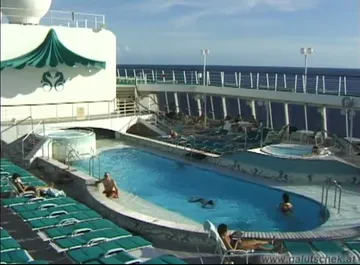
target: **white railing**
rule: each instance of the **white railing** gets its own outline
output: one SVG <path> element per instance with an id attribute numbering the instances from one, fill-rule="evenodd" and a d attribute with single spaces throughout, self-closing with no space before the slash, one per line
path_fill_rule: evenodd
<path id="1" fill-rule="evenodd" d="M 32 142 L 33 140 L 33 149 L 35 146 L 35 138 L 34 133 L 41 124 L 43 128 L 43 134 L 46 135 L 45 130 L 45 125 L 44 121 L 40 121 L 36 126 L 31 129 L 28 133 L 22 140 L 22 146 L 21 144 L 22 150 L 22 158 L 24 163 L 25 157 L 25 144 L 24 144 L 27 139 L 32 135 L 33 137 Z"/>
<path id="2" fill-rule="evenodd" d="M 19 134 L 18 125 L 19 125 L 26 122 L 26 121 L 30 120 L 31 124 L 31 129 L 33 129 L 34 128 L 33 123 L 34 122 L 32 116 L 27 116 L 29 117 L 24 118 L 19 121 L 16 121 L 16 119 L 11 119 L 12 124 L 8 127 L 2 130 L 0 133 L 1 149 L 4 150 L 4 148 L 8 146 L 9 145 L 4 146 L 2 145 L 3 143 L 2 138 L 2 134 L 7 131 L 15 127 L 16 131 L 16 136 L 15 140 L 17 140 L 19 138 Z M 2 113 L 2 110 L 1 111 Z"/>
<path id="3" fill-rule="evenodd" d="M 23 117 L 23 113 L 29 113 L 33 120 L 43 120 L 47 123 L 51 123 L 70 122 L 92 120 L 107 118 L 112 118 L 135 115 L 136 109 L 133 100 L 121 100 L 119 105 L 124 109 L 117 112 L 118 100 L 117 98 L 111 100 L 95 101 L 69 102 L 34 104 L 10 105 L 1 105 L 1 123 L 4 124 L 13 123 L 13 121 Z"/>
<path id="4" fill-rule="evenodd" d="M 334 95 L 349 95 L 360 96 L 360 76 L 324 75 L 314 75 L 308 74 L 306 78 L 301 74 L 262 73 L 240 72 L 208 71 L 206 77 L 206 85 L 213 86 L 263 90 L 284 91 L 298 93 L 333 94 Z M 162 84 L 203 85 L 202 76 L 198 76 L 201 71 L 181 70 L 173 70 L 169 69 L 165 70 L 151 69 L 117 69 L 117 80 L 118 84 Z"/>
<path id="5" fill-rule="evenodd" d="M 41 20 L 39 24 L 41 25 L 54 26 L 61 26 L 77 28 L 94 28 L 96 29 L 105 27 L 105 15 L 88 13 L 83 13 L 68 11 L 50 10 Z M 20 17 L 26 17 L 23 15 L 18 15 L 14 14 L 5 16 L 4 13 L 16 13 L 16 11 L 20 11 L 26 13 L 27 9 L 15 8 L 1 7 L 2 14 L 1 19 L 2 24 L 8 23 L 7 17 L 17 18 Z"/>

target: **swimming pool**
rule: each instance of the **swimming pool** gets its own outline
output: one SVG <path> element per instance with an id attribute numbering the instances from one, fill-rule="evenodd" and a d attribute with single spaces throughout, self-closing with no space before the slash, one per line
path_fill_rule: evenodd
<path id="1" fill-rule="evenodd" d="M 301 231 L 313 229 L 322 224 L 319 213 L 320 205 L 314 201 L 292 194 L 292 201 L 295 207 L 295 213 L 290 216 L 284 216 L 277 208 L 281 200 L 282 191 L 247 182 L 197 167 L 186 164 L 133 148 L 124 148 L 105 151 L 99 155 L 102 169 L 111 173 L 121 189 L 134 194 L 144 199 L 171 211 L 179 213 L 202 224 L 206 220 L 210 220 L 217 225 L 221 223 L 226 223 L 233 229 L 260 231 Z M 204 209 L 197 204 L 188 203 L 188 199 L 193 196 L 216 200 L 217 206 L 213 209 Z M 78 163 L 77 167 L 87 172 L 89 163 L 85 160 Z"/>
<path id="2" fill-rule="evenodd" d="M 311 156 L 313 152 L 312 151 L 313 147 L 312 145 L 308 145 L 288 144 L 274 144 L 276 145 L 271 145 L 263 147 L 261 151 L 268 154 L 276 156 L 291 157 L 298 157 Z"/>

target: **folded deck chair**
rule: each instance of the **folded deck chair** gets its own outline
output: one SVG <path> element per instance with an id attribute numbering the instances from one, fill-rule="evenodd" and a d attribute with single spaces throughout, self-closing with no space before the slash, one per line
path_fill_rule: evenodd
<path id="1" fill-rule="evenodd" d="M 314 250 L 310 244 L 305 242 L 300 242 L 284 241 L 283 244 L 286 250 L 286 254 L 291 258 L 289 260 L 291 264 L 320 264 L 320 259 L 318 258 L 322 257 L 315 251 Z"/>
<path id="2" fill-rule="evenodd" d="M 221 263 L 219 264 L 225 264 L 223 263 L 231 258 L 238 257 L 246 258 L 246 264 L 248 264 L 248 261 L 249 253 L 255 252 L 252 250 L 248 250 L 250 251 L 244 250 L 227 250 L 227 249 L 220 236 L 216 228 L 210 221 L 206 221 L 203 226 L 204 230 L 209 233 L 208 234 L 209 239 L 213 238 L 216 242 L 216 245 L 215 254 L 219 255 L 221 259 Z"/>
<path id="3" fill-rule="evenodd" d="M 164 255 L 157 258 L 151 259 L 147 261 L 142 263 L 143 264 L 187 264 L 186 262 L 172 255 Z"/>
<path id="4" fill-rule="evenodd" d="M 88 207 L 83 204 L 77 203 L 78 204 L 67 205 L 43 210 L 39 211 L 28 211 L 16 213 L 25 221 L 29 221 L 37 219 L 48 218 L 53 218 L 57 217 L 61 215 L 65 215 L 73 213 L 86 211 L 90 210 Z"/>
<path id="5" fill-rule="evenodd" d="M 78 202 L 73 199 L 69 197 L 59 197 L 49 201 L 48 200 L 35 202 L 30 204 L 25 204 L 13 206 L 11 207 L 13 211 L 17 212 L 17 213 L 29 211 L 37 211 L 46 210 L 52 208 L 60 207 L 68 205 L 78 204 Z"/>
<path id="6" fill-rule="evenodd" d="M 100 220 L 95 220 L 86 222 L 78 223 L 71 225 L 63 227 L 56 227 L 47 229 L 40 232 L 37 234 L 45 241 L 50 240 L 54 240 L 67 237 L 73 237 L 82 235 L 91 232 L 96 231 L 100 231 L 106 229 L 112 228 L 116 228 L 118 226 L 109 220 L 105 219 L 98 219 Z"/>
<path id="7" fill-rule="evenodd" d="M 14 250 L 12 251 L 1 253 L 1 263 L 4 264 L 22 264 L 27 263 L 33 261 L 33 259 L 30 255 L 26 250 Z"/>
<path id="8" fill-rule="evenodd" d="M 118 251 L 114 250 L 114 251 L 108 253 L 99 258 L 98 259 L 83 263 L 84 264 L 141 264 L 141 259 L 138 259 L 134 257 L 128 253 L 120 250 Z"/>
<path id="9" fill-rule="evenodd" d="M 77 263 L 84 264 L 82 263 L 98 260 L 104 257 L 112 256 L 114 254 L 119 252 L 123 252 L 132 251 L 152 246 L 152 244 L 144 239 L 137 236 L 125 238 L 120 239 L 99 244 L 95 246 L 82 248 L 80 249 L 71 250 L 66 254 L 71 258 Z"/>
<path id="10" fill-rule="evenodd" d="M 332 264 L 353 264 L 355 260 L 357 263 L 358 259 L 357 257 L 352 251 L 344 249 L 339 245 L 341 244 L 331 241 L 315 241 L 311 243 L 318 252 L 324 257 L 328 258 L 331 265 Z"/>
<path id="11" fill-rule="evenodd" d="M 35 260 L 31 261 L 26 263 L 27 264 L 49 264 L 49 262 L 45 260 Z"/>
<path id="12" fill-rule="evenodd" d="M 6 238 L 8 239 L 2 239 L 0 242 L 0 248 L 1 256 L 2 256 L 4 252 L 12 251 L 14 250 L 18 250 L 22 248 L 21 246 L 15 239 L 11 238 Z"/>
<path id="13" fill-rule="evenodd" d="M 74 224 L 89 221 L 100 219 L 102 219 L 102 218 L 99 214 L 92 210 L 88 210 L 80 212 L 79 212 L 63 215 L 61 215 L 55 218 L 45 218 L 33 220 L 32 220 L 27 223 L 31 226 L 32 230 L 36 231 L 48 228 L 55 227 L 63 227 Z"/>
<path id="14" fill-rule="evenodd" d="M 119 227 L 112 227 L 114 228 L 107 229 L 86 233 L 82 235 L 70 237 L 54 240 L 50 245 L 59 252 L 68 251 L 68 250 L 83 247 L 90 247 L 101 243 L 119 239 L 133 236 L 132 234 L 126 230 Z"/>

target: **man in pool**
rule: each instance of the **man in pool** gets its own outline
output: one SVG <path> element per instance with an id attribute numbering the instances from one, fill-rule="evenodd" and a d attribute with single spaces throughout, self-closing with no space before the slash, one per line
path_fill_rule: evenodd
<path id="1" fill-rule="evenodd" d="M 202 206 L 202 208 L 214 208 L 215 206 L 215 201 L 211 200 L 205 200 L 204 198 L 200 198 L 192 197 L 194 198 L 190 198 L 188 202 L 191 203 L 200 203 Z"/>
<path id="2" fill-rule="evenodd" d="M 118 188 L 115 181 L 111 178 L 110 173 L 106 172 L 103 179 L 95 182 L 95 185 L 97 185 L 100 183 L 102 183 L 104 187 L 103 195 L 104 194 L 105 194 L 107 198 L 119 198 L 119 193 Z"/>
<path id="3" fill-rule="evenodd" d="M 289 194 L 285 193 L 283 195 L 283 201 L 280 205 L 280 210 L 285 214 L 289 214 L 293 212 L 293 206 L 290 202 L 290 198 Z"/>
<path id="4" fill-rule="evenodd" d="M 312 155 L 319 155 L 319 150 L 318 146 L 314 145 L 316 146 L 313 146 L 312 151 Z"/>

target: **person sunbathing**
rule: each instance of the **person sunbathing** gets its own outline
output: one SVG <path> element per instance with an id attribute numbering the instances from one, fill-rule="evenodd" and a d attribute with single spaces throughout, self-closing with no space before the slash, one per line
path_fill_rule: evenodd
<path id="1" fill-rule="evenodd" d="M 97 185 L 100 183 L 102 183 L 104 187 L 103 195 L 104 194 L 105 194 L 107 198 L 119 198 L 119 193 L 118 188 L 115 181 L 111 178 L 110 173 L 106 172 L 104 175 L 104 178 L 95 182 L 95 185 Z"/>
<path id="2" fill-rule="evenodd" d="M 220 224 L 218 227 L 218 233 L 222 240 L 227 250 L 261 250 L 270 251 L 274 249 L 274 246 L 267 241 L 262 241 L 250 239 L 243 240 L 234 238 L 236 233 L 229 234 L 228 228 L 226 224 Z"/>
<path id="3" fill-rule="evenodd" d="M 46 194 L 46 192 L 49 187 L 42 187 L 28 186 L 23 183 L 21 179 L 21 175 L 17 173 L 14 173 L 11 178 L 12 183 L 20 194 L 26 192 L 32 191 L 33 192 L 38 196 L 42 196 Z"/>

